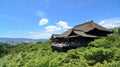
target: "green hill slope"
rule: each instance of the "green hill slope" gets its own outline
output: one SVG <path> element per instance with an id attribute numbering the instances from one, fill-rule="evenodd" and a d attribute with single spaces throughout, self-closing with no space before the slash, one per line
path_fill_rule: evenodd
<path id="1" fill-rule="evenodd" d="M 52 50 L 50 46 L 51 42 L 52 41 L 47 41 L 43 43 L 39 42 L 35 44 L 31 43 L 21 43 L 9 49 L 8 53 L 4 54 L 2 52 L 0 53 L 4 55 L 1 55 L 0 60 L 0 67 L 119 67 L 120 65 L 120 36 L 118 35 L 106 37 L 105 38 L 97 39 L 89 44 L 87 47 L 82 47 L 75 49 L 70 50 L 64 53 L 65 52 L 52 52 Z M 3 52 L 7 50 L 2 50 Z"/>

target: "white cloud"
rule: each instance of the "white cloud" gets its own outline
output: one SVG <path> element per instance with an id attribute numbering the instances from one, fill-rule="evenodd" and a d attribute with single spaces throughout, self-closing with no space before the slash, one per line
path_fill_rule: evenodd
<path id="1" fill-rule="evenodd" d="M 56 23 L 58 25 L 52 25 L 45 27 L 46 32 L 53 33 L 53 32 L 57 33 L 70 28 L 72 27 L 68 26 L 68 23 L 63 21 L 58 21 L 60 22 Z"/>
<path id="2" fill-rule="evenodd" d="M 99 24 L 99 25 L 103 25 L 101 26 L 108 28 L 120 27 L 120 18 L 115 19 L 113 18 L 114 19 L 109 19 L 100 21 Z"/>
<path id="3" fill-rule="evenodd" d="M 39 23 L 40 26 L 47 24 L 49 22 L 47 18 L 42 18 Z"/>
<path id="4" fill-rule="evenodd" d="M 61 27 L 53 26 L 48 26 L 44 29 L 46 29 L 46 32 L 52 32 L 56 31 L 61 30 Z"/>
<path id="5" fill-rule="evenodd" d="M 63 21 L 59 21 L 57 24 L 61 26 L 63 28 L 70 28 L 72 27 L 68 26 L 68 23 Z"/>
<path id="6" fill-rule="evenodd" d="M 52 33 L 58 33 L 63 32 L 63 31 L 68 29 L 72 27 L 68 26 L 68 23 L 63 21 L 58 21 L 60 22 L 56 23 L 56 25 L 50 25 L 45 27 L 45 29 L 44 33 L 42 32 L 29 32 L 29 36 L 30 38 L 39 39 L 46 39 L 50 38 Z M 40 26 L 48 23 L 48 19 L 44 18 L 42 18 L 39 23 Z"/>

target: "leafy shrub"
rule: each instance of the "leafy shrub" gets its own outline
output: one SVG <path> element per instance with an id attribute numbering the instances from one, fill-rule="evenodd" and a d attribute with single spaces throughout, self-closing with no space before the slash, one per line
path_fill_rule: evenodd
<path id="1" fill-rule="evenodd" d="M 0 57 L 2 57 L 7 54 L 9 53 L 10 49 L 11 47 L 12 49 L 12 45 L 5 43 L 0 43 Z"/>
<path id="2" fill-rule="evenodd" d="M 114 33 L 114 35 L 115 35 L 119 36 L 120 34 L 120 27 L 115 28 L 113 29 Z"/>
<path id="3" fill-rule="evenodd" d="M 105 61 L 105 62 L 101 64 L 102 63 L 97 63 L 93 66 L 96 67 L 119 67 L 120 65 L 120 61 L 116 61 L 108 62 Z"/>
<path id="4" fill-rule="evenodd" d="M 89 43 L 89 46 L 98 47 L 103 47 L 107 48 L 112 47 L 120 47 L 120 36 L 108 36 L 110 37 L 105 37 L 100 39 L 96 39 L 95 41 Z"/>
<path id="5" fill-rule="evenodd" d="M 90 49 L 86 51 L 85 50 L 84 56 L 88 61 L 89 66 L 90 65 L 93 65 L 98 62 L 103 63 L 104 61 L 111 62 L 111 61 L 114 57 L 114 55 L 113 51 L 109 49 L 99 48 L 92 48 Z"/>

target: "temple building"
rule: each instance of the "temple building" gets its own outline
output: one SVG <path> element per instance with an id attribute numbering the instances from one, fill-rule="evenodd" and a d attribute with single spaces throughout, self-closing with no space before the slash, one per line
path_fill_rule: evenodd
<path id="1" fill-rule="evenodd" d="M 70 49 L 79 47 L 83 46 L 87 46 L 87 45 L 89 42 L 94 40 L 95 39 L 107 36 L 107 35 L 112 33 L 112 30 L 108 29 L 105 28 L 97 24 L 92 21 L 88 21 L 90 22 L 87 22 L 83 24 L 77 25 L 61 34 L 52 34 L 51 39 L 53 42 L 51 45 L 52 49 L 58 51 L 66 51 Z"/>

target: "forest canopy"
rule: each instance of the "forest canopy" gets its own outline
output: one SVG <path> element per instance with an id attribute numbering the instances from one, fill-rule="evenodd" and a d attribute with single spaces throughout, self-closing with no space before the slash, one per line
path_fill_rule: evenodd
<path id="1" fill-rule="evenodd" d="M 115 33 L 107 37 L 102 37 L 104 38 L 97 39 L 89 43 L 87 47 L 80 47 L 76 49 L 69 50 L 66 52 L 55 52 L 57 51 L 52 52 L 51 45 L 50 47 L 51 41 L 49 40 L 45 42 L 29 43 L 20 43 L 16 45 L 12 45 L 5 43 L 0 43 L 0 67 L 119 67 L 120 65 L 120 26 L 119 28 L 115 28 L 113 29 Z"/>

